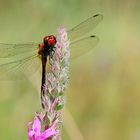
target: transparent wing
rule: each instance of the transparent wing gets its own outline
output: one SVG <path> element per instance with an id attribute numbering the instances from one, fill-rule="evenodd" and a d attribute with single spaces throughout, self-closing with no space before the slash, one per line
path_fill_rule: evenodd
<path id="1" fill-rule="evenodd" d="M 73 59 L 78 57 L 82 55 L 87 53 L 93 49 L 98 42 L 99 41 L 98 37 L 97 37 L 93 35 L 91 36 L 85 37 L 76 41 L 71 42 L 70 45 L 70 58 Z"/>
<path id="2" fill-rule="evenodd" d="M 95 15 L 87 19 L 76 26 L 70 30 L 68 32 L 68 36 L 70 39 L 70 41 L 73 41 L 78 39 L 79 38 L 80 38 L 93 29 L 94 29 L 103 18 L 103 16 L 99 14 Z"/>
<path id="3" fill-rule="evenodd" d="M 20 44 L 12 44 L 0 43 L 0 58 L 5 58 L 21 54 L 28 52 L 30 52 L 38 49 L 38 44 L 36 43 Z"/>
<path id="4" fill-rule="evenodd" d="M 38 54 L 35 52 L 31 52 L 33 53 L 29 53 L 21 57 L 20 56 L 10 60 L 10 59 L 5 62 L 5 58 L 3 62 L 1 59 L 0 69 L 0 80 L 17 80 L 24 79 L 25 75 L 28 76 L 32 75 L 39 67 L 40 63 L 40 59 L 38 58 Z"/>

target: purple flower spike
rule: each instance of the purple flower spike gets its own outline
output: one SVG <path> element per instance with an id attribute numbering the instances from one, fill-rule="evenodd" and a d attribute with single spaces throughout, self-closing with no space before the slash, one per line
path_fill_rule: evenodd
<path id="1" fill-rule="evenodd" d="M 61 135 L 62 117 L 62 108 L 64 107 L 65 101 L 65 95 L 64 93 L 66 89 L 68 83 L 69 75 L 69 59 L 70 57 L 69 42 L 70 44 L 69 39 L 65 28 L 62 27 L 58 29 L 57 37 L 56 38 L 57 42 L 55 46 L 56 47 L 53 56 L 52 60 L 52 64 L 49 71 L 46 76 L 47 77 L 46 81 L 46 85 L 44 87 L 44 96 L 42 96 L 42 103 L 44 106 L 45 115 L 46 119 L 45 120 L 51 124 L 55 122 L 58 134 L 51 138 L 51 140 L 59 140 L 61 139 Z"/>
<path id="2" fill-rule="evenodd" d="M 36 118 L 35 116 L 33 124 L 32 122 L 29 122 L 28 127 L 28 136 L 29 140 L 46 140 L 46 139 L 51 137 L 55 135 L 57 135 L 56 126 L 54 123 L 50 128 L 49 128 L 45 130 L 45 131 L 41 133 L 41 124 L 37 116 Z"/>
<path id="3" fill-rule="evenodd" d="M 53 55 L 53 57 L 51 61 L 51 66 L 49 71 L 46 76 L 46 84 L 43 89 L 44 93 L 41 99 L 41 101 L 44 107 L 42 111 L 37 113 L 35 119 L 34 117 L 34 121 L 29 123 L 28 126 L 28 136 L 29 140 L 61 140 L 61 136 L 62 116 L 62 108 L 64 107 L 65 101 L 65 95 L 64 93 L 68 83 L 69 75 L 69 61 L 70 55 L 69 44 L 69 40 L 65 28 L 62 27 L 58 29 L 57 39 L 57 42 L 55 46 L 55 51 Z M 41 128 L 43 128 L 44 128 L 44 132 L 41 132 Z M 42 124 L 44 125 L 41 127 L 41 123 Z"/>

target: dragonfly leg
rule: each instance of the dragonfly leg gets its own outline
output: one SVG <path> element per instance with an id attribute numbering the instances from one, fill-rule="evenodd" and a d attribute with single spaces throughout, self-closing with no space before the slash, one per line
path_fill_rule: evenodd
<path id="1" fill-rule="evenodd" d="M 55 47 L 53 47 L 53 48 L 50 52 L 49 59 L 49 64 L 52 65 L 52 60 L 55 52 L 54 48 L 57 48 Z"/>
<path id="2" fill-rule="evenodd" d="M 52 65 L 52 57 L 50 52 L 49 59 L 49 64 Z"/>

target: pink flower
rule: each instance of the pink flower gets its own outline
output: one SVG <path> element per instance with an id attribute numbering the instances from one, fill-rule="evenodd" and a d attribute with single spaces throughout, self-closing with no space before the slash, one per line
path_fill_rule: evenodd
<path id="1" fill-rule="evenodd" d="M 41 133 L 41 124 L 37 116 L 36 118 L 35 116 L 33 124 L 32 122 L 29 122 L 28 127 L 28 136 L 29 140 L 46 140 L 48 138 L 52 137 L 57 134 L 57 131 L 55 130 L 56 128 L 56 124 L 54 124 L 49 128 L 45 130 L 45 131 Z"/>

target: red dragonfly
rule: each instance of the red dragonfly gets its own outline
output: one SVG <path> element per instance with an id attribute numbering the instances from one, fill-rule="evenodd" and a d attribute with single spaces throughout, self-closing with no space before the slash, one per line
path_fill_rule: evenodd
<path id="1" fill-rule="evenodd" d="M 34 43 L 16 44 L 12 44 L 0 43 L 0 70 L 1 76 L 0 74 L 0 79 L 5 80 L 12 79 L 12 80 L 25 78 L 24 77 L 24 75 L 28 75 L 29 76 L 33 74 L 38 68 L 42 61 L 42 77 L 41 90 L 46 81 L 45 77 L 46 73 L 46 68 L 47 58 L 51 56 L 53 50 L 54 51 L 55 51 L 54 47 L 57 41 L 54 35 L 45 36 L 42 43 Z M 96 45 L 98 41 L 98 37 L 94 35 L 85 35 L 88 33 L 102 20 L 103 16 L 99 14 L 93 15 L 95 16 L 90 17 L 79 24 L 73 28 L 69 30 L 68 31 L 68 36 L 70 40 L 70 44 L 71 58 L 74 58 L 86 53 L 93 49 L 95 45 Z"/>

